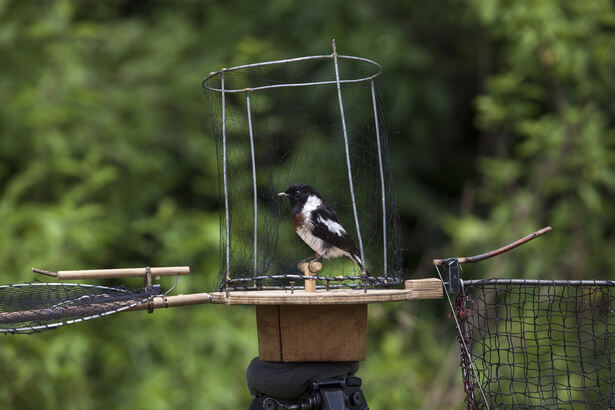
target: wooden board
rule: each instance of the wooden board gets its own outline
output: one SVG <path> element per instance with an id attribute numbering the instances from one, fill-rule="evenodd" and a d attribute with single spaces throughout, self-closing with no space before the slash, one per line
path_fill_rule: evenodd
<path id="1" fill-rule="evenodd" d="M 261 305 L 256 307 L 257 328 L 259 355 L 259 359 L 267 361 L 282 361 L 282 351 L 280 333 L 279 306 L 275 305 Z"/>
<path id="2" fill-rule="evenodd" d="M 302 290 L 296 290 L 292 293 L 288 290 L 238 291 L 230 291 L 228 297 L 225 292 L 219 292 L 211 293 L 213 303 L 232 305 L 332 305 L 355 304 L 382 303 L 418 299 L 434 299 L 443 297 L 443 291 L 441 281 L 435 278 L 411 280 L 405 282 L 405 289 L 369 289 L 366 293 L 362 290 L 318 290 L 314 292 L 306 292 Z"/>
<path id="3" fill-rule="evenodd" d="M 290 362 L 311 361 L 348 361 L 365 360 L 366 354 L 367 310 L 367 304 L 353 304 L 338 306 L 316 305 L 284 305 L 280 306 L 266 305 L 260 305 L 256 306 L 259 351 L 259 359 L 266 361 Z"/>

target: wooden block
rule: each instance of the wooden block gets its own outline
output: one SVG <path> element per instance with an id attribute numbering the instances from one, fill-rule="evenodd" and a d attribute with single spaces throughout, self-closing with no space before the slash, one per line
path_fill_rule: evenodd
<path id="1" fill-rule="evenodd" d="M 435 278 L 427 278 L 428 279 L 405 280 L 405 289 L 412 290 L 415 296 L 415 299 L 426 299 L 443 298 L 443 289 L 442 280 Z"/>
<path id="2" fill-rule="evenodd" d="M 286 305 L 274 306 L 256 305 L 259 346 L 259 359 L 267 361 L 297 362 L 302 361 L 347 361 L 366 360 L 367 304 L 355 304 L 353 305 Z"/>

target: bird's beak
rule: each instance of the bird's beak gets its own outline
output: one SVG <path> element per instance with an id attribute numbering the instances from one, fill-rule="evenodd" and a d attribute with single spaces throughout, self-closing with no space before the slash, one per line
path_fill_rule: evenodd
<path id="1" fill-rule="evenodd" d="M 279 197 L 288 197 L 289 195 L 285 192 L 281 192 L 277 194 Z"/>

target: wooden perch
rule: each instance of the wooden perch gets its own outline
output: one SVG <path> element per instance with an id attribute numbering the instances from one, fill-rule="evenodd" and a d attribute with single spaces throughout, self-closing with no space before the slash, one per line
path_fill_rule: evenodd
<path id="1" fill-rule="evenodd" d="M 94 279 L 107 278 L 145 277 L 147 273 L 147 268 L 131 268 L 109 269 L 77 270 L 69 270 L 53 272 L 40 269 L 32 268 L 33 272 L 56 277 L 60 280 Z M 164 276 L 187 275 L 190 273 L 190 266 L 178 266 L 176 267 L 154 267 L 150 268 L 151 276 Z"/>
<path id="2" fill-rule="evenodd" d="M 298 264 L 298 268 L 304 275 L 309 277 L 313 276 L 322 269 L 322 264 L 319 262 L 314 262 L 310 263 L 306 262 L 302 262 Z M 316 279 L 305 279 L 305 292 L 316 292 Z"/>

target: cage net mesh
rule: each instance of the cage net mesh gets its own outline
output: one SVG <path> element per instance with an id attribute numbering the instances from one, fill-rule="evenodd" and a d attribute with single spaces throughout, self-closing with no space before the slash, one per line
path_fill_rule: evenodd
<path id="1" fill-rule="evenodd" d="M 359 247 L 359 241 L 353 211 L 346 159 L 345 144 L 338 100 L 334 62 L 330 55 L 306 60 L 265 65 L 221 72 L 205 81 L 217 145 L 221 207 L 220 245 L 221 255 L 219 289 L 229 285 L 231 289 L 238 290 L 287 287 L 290 280 L 301 276 L 296 263 L 315 254 L 296 234 L 291 223 L 291 208 L 287 200 L 276 195 L 294 183 L 305 183 L 319 191 L 326 201 L 334 207 L 342 224 Z M 379 125 L 381 151 L 379 155 L 371 80 L 355 82 L 341 82 L 341 89 L 348 135 L 348 147 L 359 222 L 370 286 L 388 286 L 399 283 L 403 273 L 398 218 L 386 138 L 383 127 Z M 361 286 L 360 271 L 357 265 L 343 258 L 324 260 L 317 287 L 343 287 Z M 368 78 L 379 71 L 377 64 L 339 57 L 340 81 Z M 224 148 L 225 141 L 229 219 L 225 217 Z M 381 181 L 384 180 L 384 219 Z M 250 125 L 252 129 L 254 150 L 251 149 Z M 229 246 L 228 265 L 226 251 L 227 239 Z M 382 116 L 378 113 L 378 124 L 382 124 Z M 228 238 L 225 231 L 227 221 L 229 226 Z M 226 91 L 222 102 L 222 85 Z M 254 205 L 255 186 L 257 201 Z M 302 288 L 300 280 L 296 288 Z"/>
<path id="2" fill-rule="evenodd" d="M 132 308 L 149 301 L 158 293 L 155 289 L 148 291 L 141 290 L 137 291 L 121 287 L 111 287 L 92 285 L 48 283 L 31 283 L 0 286 L 0 333 L 8 334 L 41 332 L 61 326 L 104 316 Z"/>
<path id="3" fill-rule="evenodd" d="M 467 398 L 467 408 L 487 408 L 480 392 L 478 384 L 482 386 L 490 408 L 603 409 L 615 406 L 615 316 L 615 281 L 531 281 L 498 279 L 464 282 L 464 294 L 458 297 L 456 306 L 461 328 L 476 372 L 474 377 L 462 345 L 462 372 Z"/>

